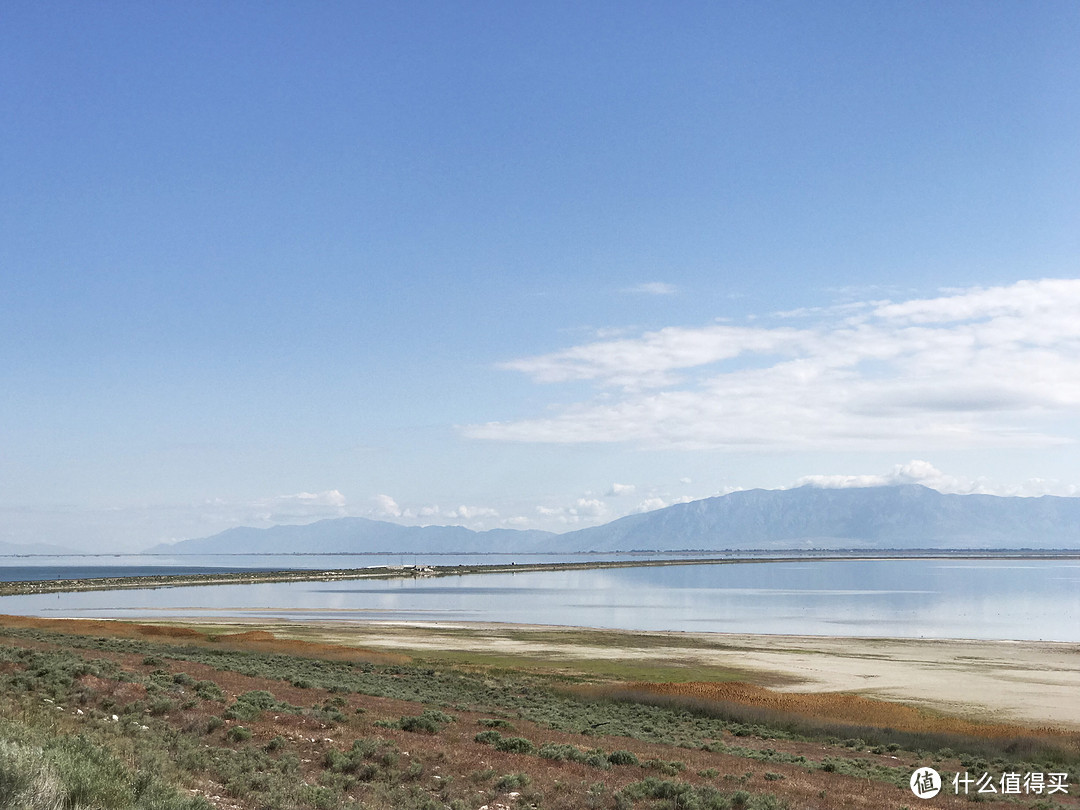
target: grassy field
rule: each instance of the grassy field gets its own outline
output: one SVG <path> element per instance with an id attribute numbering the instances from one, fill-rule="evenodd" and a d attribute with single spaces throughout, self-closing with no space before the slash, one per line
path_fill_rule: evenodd
<path id="1" fill-rule="evenodd" d="M 938 796 L 927 806 L 956 807 L 977 799 L 1036 809 L 1080 807 L 1078 735 L 972 722 L 862 698 L 785 694 L 731 680 L 741 673 L 714 671 L 673 678 L 679 666 L 642 668 L 616 659 L 555 660 L 440 654 L 437 649 L 372 650 L 323 639 L 283 638 L 264 629 L 222 626 L 184 627 L 0 617 L 0 809 L 258 810 L 366 808 L 480 810 L 611 808 L 618 810 L 913 808 L 922 804 L 907 787 L 913 769 L 930 765 L 944 773 L 1064 772 L 1070 774 L 1069 794 Z"/>

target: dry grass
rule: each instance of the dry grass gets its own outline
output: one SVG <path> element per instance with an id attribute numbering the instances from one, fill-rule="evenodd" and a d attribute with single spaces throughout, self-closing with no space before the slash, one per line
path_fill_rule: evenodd
<path id="1" fill-rule="evenodd" d="M 356 692 L 337 693 L 276 678 L 217 668 L 212 664 L 169 658 L 167 648 L 180 652 L 191 645 L 341 660 L 363 660 L 362 655 L 398 661 L 406 656 L 366 651 L 348 646 L 278 638 L 263 630 L 229 633 L 220 628 L 191 629 L 117 622 L 13 619 L 2 624 L 106 637 L 155 638 L 160 654 L 93 649 L 84 655 L 113 661 L 128 674 L 145 680 L 158 670 L 214 681 L 226 695 L 226 702 L 178 699 L 176 710 L 144 721 L 164 738 L 173 733 L 196 735 L 196 751 L 206 743 L 222 750 L 248 747 L 262 752 L 279 737 L 284 747 L 273 756 L 295 755 L 300 763 L 297 778 L 315 784 L 327 776 L 327 755 L 348 751 L 355 738 L 382 739 L 397 750 L 394 778 L 431 796 L 459 796 L 470 810 L 505 799 L 496 786 L 501 775 L 527 773 L 532 781 L 516 806 L 529 807 L 533 795 L 545 810 L 575 810 L 592 807 L 613 810 L 615 792 L 653 773 L 643 766 L 621 766 L 602 770 L 575 761 L 554 761 L 535 756 L 497 750 L 474 740 L 492 711 L 469 704 L 444 708 L 457 719 L 433 734 L 415 734 L 382 723 L 421 713 L 431 706 L 415 701 Z M 556 729 L 513 712 L 513 731 L 540 747 L 546 743 L 632 752 L 639 760 L 679 761 L 685 768 L 672 779 L 699 787 L 707 785 L 726 792 L 744 789 L 755 794 L 776 794 L 793 810 L 824 810 L 915 807 L 916 802 L 906 789 L 886 781 L 828 772 L 817 766 L 825 758 L 853 757 L 854 752 L 835 744 L 796 740 L 723 737 L 728 746 L 681 747 L 665 742 Z M 807 720 L 838 717 L 864 724 L 876 717 L 894 720 L 902 716 L 883 713 L 905 708 L 925 726 L 930 713 L 853 696 L 829 695 L 788 695 L 745 684 L 700 682 L 688 684 L 635 683 L 634 690 L 654 698 L 731 704 L 762 712 L 802 712 Z M 303 708 L 338 699 L 344 719 L 331 723 L 307 709 L 302 713 L 267 711 L 257 719 L 240 721 L 254 736 L 243 744 L 226 736 L 235 723 L 229 719 L 211 733 L 206 724 L 242 693 L 265 690 L 284 703 Z M 146 687 L 129 681 L 84 674 L 76 684 L 85 697 L 86 716 L 52 710 L 48 716 L 70 734 L 95 721 L 111 729 L 109 719 L 90 719 L 92 707 L 145 700 Z M 876 766 L 905 769 L 923 761 L 912 752 L 897 751 L 895 756 L 862 753 L 859 757 Z M 372 807 L 407 806 L 378 798 L 383 782 L 355 784 L 348 794 Z M 35 648 L 64 644 L 62 640 L 5 639 L 5 643 Z M 788 759 L 764 760 L 735 752 L 737 748 L 773 751 Z M 255 799 L 231 795 L 220 805 L 256 809 Z M 194 775 L 198 789 L 219 794 L 208 773 Z M 963 798 L 939 796 L 934 807 L 967 807 Z M 662 806 L 646 800 L 636 810 Z M 490 684 L 495 690 L 501 683 L 493 673 Z M 170 688 L 180 690 L 186 681 L 174 681 Z M 415 764 L 420 776 L 406 777 Z M 1070 796 L 1066 807 L 1079 806 Z M 591 788 L 604 782 L 603 793 Z"/>
<path id="2" fill-rule="evenodd" d="M 24 616 L 0 615 L 0 622 L 9 627 L 36 629 L 90 636 L 97 635 L 115 638 L 164 638 L 204 646 L 339 660 L 360 661 L 376 664 L 404 664 L 412 659 L 407 655 L 339 644 L 331 644 L 279 638 L 267 631 L 248 631 L 232 633 L 215 633 L 212 628 L 194 628 L 167 624 L 150 624 L 108 620 L 78 619 L 53 619 Z"/>
<path id="3" fill-rule="evenodd" d="M 1008 724 L 978 722 L 941 714 L 900 703 L 872 699 L 853 694 L 835 693 L 780 693 L 757 685 L 735 682 L 699 682 L 695 683 L 634 683 L 625 685 L 630 691 L 736 704 L 787 714 L 798 715 L 810 721 L 819 723 L 838 722 L 905 731 L 963 735 L 993 739 L 1023 737 L 1074 739 L 1079 735 L 1049 728 L 1037 729 Z"/>

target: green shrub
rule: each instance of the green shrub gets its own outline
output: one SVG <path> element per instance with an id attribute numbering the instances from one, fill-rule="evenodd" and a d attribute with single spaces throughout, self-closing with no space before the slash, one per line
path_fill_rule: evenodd
<path id="1" fill-rule="evenodd" d="M 568 760 L 573 761 L 583 761 L 585 757 L 584 753 L 574 746 L 567 744 L 544 743 L 537 752 L 540 757 L 547 759 L 558 761 Z"/>
<path id="2" fill-rule="evenodd" d="M 133 802 L 134 794 L 131 776 L 121 762 L 107 750 L 81 736 L 58 738 L 47 750 L 47 757 L 60 778 L 65 807 L 88 807 L 125 808 Z"/>
<path id="3" fill-rule="evenodd" d="M 678 761 L 668 761 L 657 759 L 651 759 L 644 762 L 644 767 L 649 769 L 656 770 L 664 775 L 671 776 L 676 775 L 687 768 L 684 762 Z"/>
<path id="4" fill-rule="evenodd" d="M 279 750 L 285 747 L 286 741 L 284 737 L 277 735 L 269 741 L 265 746 L 265 751 L 271 752 Z"/>
<path id="5" fill-rule="evenodd" d="M 227 719 L 250 721 L 258 719 L 264 711 L 271 710 L 284 713 L 299 713 L 299 707 L 278 701 L 272 694 L 264 690 L 254 690 L 239 695 L 234 703 L 222 715 Z"/>
<path id="6" fill-rule="evenodd" d="M 586 752 L 582 761 L 589 766 L 606 770 L 611 768 L 610 763 L 603 749 L 596 748 Z"/>
<path id="7" fill-rule="evenodd" d="M 224 699 L 224 693 L 216 683 L 210 680 L 200 680 L 195 683 L 194 687 L 196 695 L 205 700 L 214 700 L 216 701 Z"/>
<path id="8" fill-rule="evenodd" d="M 636 755 L 631 752 L 623 750 L 617 750 L 610 753 L 607 757 L 607 761 L 613 765 L 638 765 L 639 761 Z"/>
<path id="9" fill-rule="evenodd" d="M 246 742 L 252 738 L 252 732 L 243 726 L 235 726 L 230 728 L 226 734 L 226 738 L 231 741 L 238 742 Z"/>
<path id="10" fill-rule="evenodd" d="M 439 725 L 433 720 L 427 717 L 422 716 L 405 716 L 401 717 L 397 727 L 403 730 L 417 733 L 436 734 L 440 729 Z"/>
<path id="11" fill-rule="evenodd" d="M 526 786 L 530 783 L 531 779 L 529 775 L 525 773 L 516 773 L 512 774 L 507 774 L 499 778 L 494 788 L 499 791 L 510 791 L 517 790 Z"/>
<path id="12" fill-rule="evenodd" d="M 149 713 L 153 716 L 161 716 L 167 714 L 176 707 L 176 702 L 168 698 L 159 698 L 150 702 L 148 708 Z"/>
<path id="13" fill-rule="evenodd" d="M 444 725 L 457 721 L 454 717 L 436 709 L 428 709 L 418 716 L 402 716 L 396 725 L 397 728 L 407 731 L 431 734 L 439 733 Z"/>
<path id="14" fill-rule="evenodd" d="M 493 743 L 496 750 L 513 753 L 530 754 L 534 753 L 536 749 L 533 743 L 525 738 L 517 737 L 510 737 L 508 738 L 502 738 Z"/>
<path id="15" fill-rule="evenodd" d="M 515 730 L 513 724 L 504 719 L 480 719 L 477 724 L 490 728 L 499 728 L 509 730 Z"/>

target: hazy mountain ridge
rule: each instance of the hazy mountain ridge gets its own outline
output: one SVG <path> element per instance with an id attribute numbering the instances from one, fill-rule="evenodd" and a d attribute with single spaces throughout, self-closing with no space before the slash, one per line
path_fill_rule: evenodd
<path id="1" fill-rule="evenodd" d="M 0 541 L 0 556 L 15 556 L 38 555 L 58 556 L 76 555 L 81 553 L 72 549 L 56 545 L 41 543 L 22 544 L 18 543 L 11 543 Z"/>
<path id="2" fill-rule="evenodd" d="M 159 544 L 144 553 L 212 554 L 217 553 L 271 553 L 278 554 L 301 553 L 429 552 L 500 552 L 505 543 L 509 552 L 521 551 L 522 544 L 538 544 L 547 538 L 556 537 L 553 533 L 536 530 L 495 529 L 479 533 L 461 526 L 409 526 L 357 517 L 346 517 L 299 525 L 281 525 L 263 529 L 246 527 L 233 528 L 210 537 L 193 539 L 170 544 Z"/>
<path id="3" fill-rule="evenodd" d="M 620 518 L 605 525 L 559 534 L 535 530 L 498 529 L 478 532 L 459 526 L 407 526 L 362 518 L 329 519 L 306 525 L 284 525 L 265 529 L 237 528 L 209 537 L 156 546 L 149 553 L 192 553 L 543 552 L 718 549 L 839 548 L 894 549 L 931 548 L 1080 548 L 1080 498 L 1046 496 L 1035 498 L 943 494 L 918 484 L 829 490 L 810 486 L 787 490 L 746 490 Z"/>
<path id="4" fill-rule="evenodd" d="M 622 518 L 607 524 L 559 536 L 557 550 L 587 547 L 594 550 L 769 548 L 1080 548 L 1080 499 L 1049 496 L 1034 498 L 943 494 L 919 484 L 860 488 L 830 489 L 808 486 L 787 490 L 747 490 Z"/>

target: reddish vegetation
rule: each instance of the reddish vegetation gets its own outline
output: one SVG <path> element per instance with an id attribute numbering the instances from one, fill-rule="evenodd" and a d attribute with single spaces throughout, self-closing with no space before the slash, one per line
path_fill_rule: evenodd
<path id="1" fill-rule="evenodd" d="M 1042 737 L 1053 736 L 1070 739 L 1076 735 L 1052 729 L 1033 729 L 1017 725 L 981 723 L 944 715 L 899 703 L 871 699 L 856 695 L 840 693 L 781 693 L 755 685 L 737 682 L 691 682 L 687 683 L 638 683 L 626 685 L 629 690 L 654 694 L 730 703 L 800 716 L 819 723 L 838 722 L 915 732 L 931 732 L 967 735 L 986 738 Z"/>
<path id="2" fill-rule="evenodd" d="M 322 773 L 325 754 L 331 749 L 346 751 L 358 737 L 379 737 L 396 743 L 404 763 L 423 763 L 425 786 L 448 777 L 468 787 L 471 810 L 490 801 L 490 782 L 474 778 L 489 769 L 498 774 L 526 772 L 531 778 L 530 790 L 542 795 L 544 810 L 575 810 L 589 806 L 612 808 L 611 793 L 647 774 L 642 768 L 615 768 L 603 772 L 583 764 L 499 751 L 474 740 L 482 718 L 492 715 L 454 707 L 455 721 L 435 735 L 416 734 L 375 724 L 421 713 L 426 705 L 361 694 L 337 695 L 283 681 L 218 670 L 204 664 L 171 660 L 149 662 L 142 655 L 94 650 L 93 656 L 114 660 L 126 670 L 147 674 L 160 667 L 217 683 L 231 702 L 237 695 L 254 690 L 268 690 L 280 701 L 307 707 L 335 697 L 342 700 L 343 722 L 327 725 L 308 715 L 269 712 L 243 725 L 253 733 L 252 745 L 263 747 L 279 735 L 299 758 L 304 778 L 314 784 Z M 777 794 L 794 810 L 875 810 L 916 806 L 918 801 L 904 788 L 788 762 L 762 762 L 749 757 L 615 737 L 561 732 L 514 717 L 515 732 L 539 745 L 549 742 L 632 752 L 641 760 L 681 761 L 686 767 L 676 778 L 699 785 Z M 841 722 L 916 731 L 939 731 L 988 737 L 1036 734 L 1027 728 L 972 723 L 900 705 L 850 695 L 781 693 L 742 683 L 625 684 L 627 692 L 720 702 L 804 717 L 821 722 Z M 103 621 L 0 617 L 0 624 L 95 636 L 169 638 L 188 644 L 377 663 L 404 663 L 407 656 L 335 645 L 280 639 L 263 630 L 211 636 L 193 629 Z M 744 749 L 769 750 L 807 758 L 812 765 L 828 758 L 847 758 L 855 753 L 835 744 L 725 736 L 721 741 Z M 89 693 L 89 706 L 107 697 L 119 705 L 143 698 L 147 690 L 139 685 L 84 675 L 78 683 Z M 223 703 L 194 699 L 189 706 L 174 709 L 160 719 L 176 729 L 205 729 L 210 718 L 222 714 Z M 928 764 L 910 752 L 877 754 L 861 750 L 856 756 L 875 764 L 904 769 Z M 243 797 L 219 798 L 223 787 L 202 776 L 191 788 L 211 798 L 215 807 L 255 807 Z M 209 745 L 233 746 L 226 733 L 238 722 L 228 721 L 204 738 Z M 968 807 L 967 799 L 941 794 L 933 802 L 933 807 Z M 598 804 L 587 794 L 590 784 L 605 782 L 608 797 Z M 75 732 L 86 719 L 68 714 L 58 718 L 68 732 Z M 1078 807 L 1075 787 L 1068 797 L 1054 797 L 1067 807 Z M 46 646 L 40 641 L 4 639 L 5 643 L 34 647 Z M 948 767 L 960 770 L 959 762 L 949 761 Z"/>
<path id="3" fill-rule="evenodd" d="M 209 646 L 250 650 L 261 652 L 291 654 L 307 657 L 319 657 L 334 660 L 364 661 L 379 664 L 396 664 L 410 662 L 410 658 L 405 655 L 362 648 L 278 638 L 266 631 L 249 631 L 229 634 L 211 635 L 192 628 L 87 619 L 53 619 L 24 616 L 0 615 L 0 622 L 9 627 L 33 628 L 84 635 L 96 635 L 129 638 L 165 638 Z"/>

